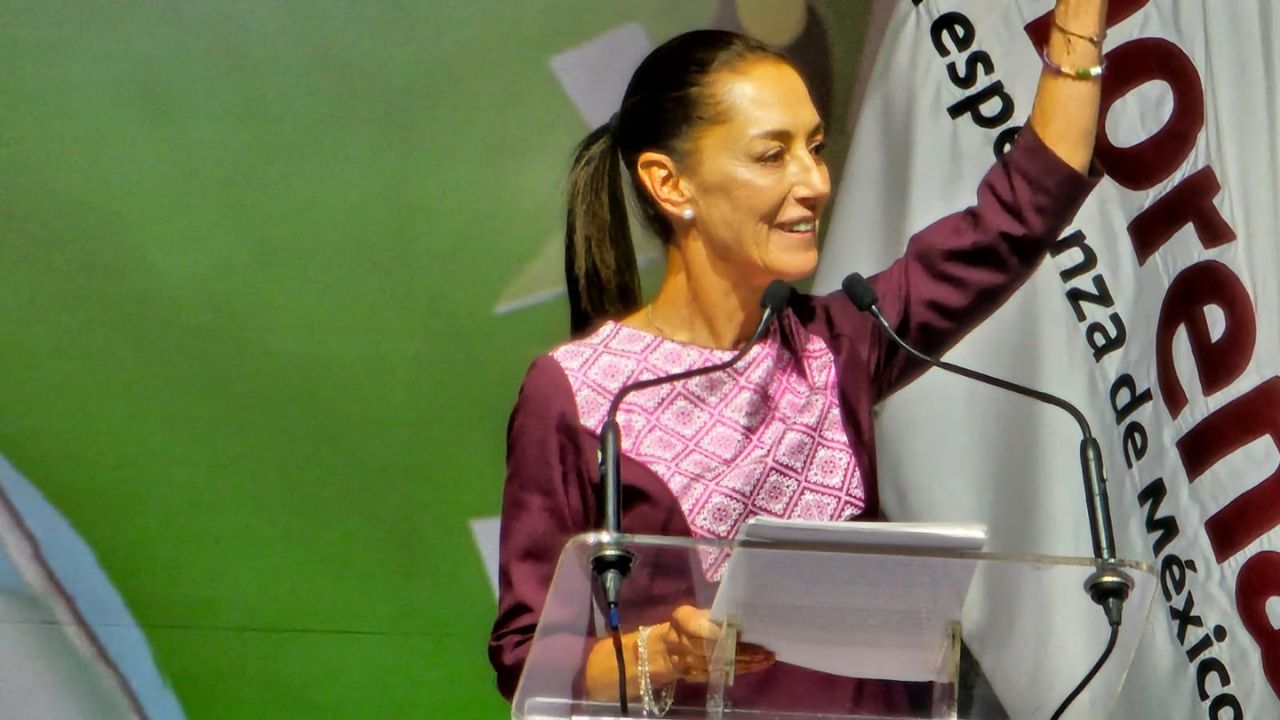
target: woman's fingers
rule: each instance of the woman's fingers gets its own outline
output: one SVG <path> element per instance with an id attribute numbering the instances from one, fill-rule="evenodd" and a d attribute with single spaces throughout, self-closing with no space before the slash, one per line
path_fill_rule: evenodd
<path id="1" fill-rule="evenodd" d="M 735 672 L 740 673 L 756 672 L 767 668 L 774 664 L 775 660 L 774 653 L 759 645 L 748 643 L 740 643 L 737 647 L 737 652 L 735 660 Z"/>
<path id="2" fill-rule="evenodd" d="M 708 659 L 720 634 L 720 628 L 710 620 L 708 611 L 686 605 L 676 608 L 661 635 L 662 643 L 667 667 L 678 677 L 693 680 L 701 679 L 705 681 Z"/>
<path id="3" fill-rule="evenodd" d="M 744 673 L 755 672 L 766 669 L 774 664 L 776 659 L 773 653 L 767 651 L 761 654 L 746 656 L 739 655 L 736 660 L 735 665 L 735 672 Z"/>
<path id="4" fill-rule="evenodd" d="M 675 609 L 662 635 L 667 664 L 676 675 L 689 680 L 706 682 L 708 665 L 722 632 L 720 626 L 709 618 L 709 611 L 686 605 Z M 737 645 L 733 671 L 743 673 L 761 671 L 776 662 L 773 653 L 764 647 L 749 643 L 741 643 Z"/>
<path id="5" fill-rule="evenodd" d="M 736 657 L 738 662 L 746 662 L 767 661 L 772 664 L 774 658 L 774 654 L 766 648 L 758 645 L 747 643 L 740 643 L 737 647 L 737 653 Z"/>
<path id="6" fill-rule="evenodd" d="M 671 625 L 674 630 L 688 640 L 697 639 L 714 641 L 720 637 L 721 629 L 715 622 L 710 619 L 709 611 L 688 605 L 677 607 L 672 614 Z"/>

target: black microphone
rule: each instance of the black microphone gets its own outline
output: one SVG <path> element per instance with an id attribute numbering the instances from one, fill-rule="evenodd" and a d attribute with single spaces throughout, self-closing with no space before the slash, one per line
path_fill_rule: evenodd
<path id="1" fill-rule="evenodd" d="M 896 343 L 917 358 L 935 367 L 1052 405 L 1067 412 L 1077 423 L 1081 431 L 1080 458 L 1093 550 L 1098 567 L 1085 583 L 1085 588 L 1095 603 L 1102 607 L 1110 625 L 1117 629 L 1121 623 L 1123 604 L 1134 583 L 1116 563 L 1113 529 L 1100 447 L 1083 413 L 1074 405 L 1063 398 L 944 361 L 937 360 L 919 351 L 898 336 L 877 307 L 878 299 L 875 291 L 860 273 L 852 273 L 843 280 L 842 289 L 857 309 L 871 314 Z"/>
<path id="2" fill-rule="evenodd" d="M 609 615 L 610 628 L 618 628 L 617 606 L 621 583 L 634 561 L 634 555 L 616 542 L 616 536 L 621 533 L 620 429 L 616 418 L 623 399 L 636 391 L 719 371 L 736 365 L 764 335 L 770 323 L 785 307 L 794 291 L 790 285 L 775 279 L 766 288 L 761 298 L 762 316 L 752 336 L 732 358 L 721 363 L 630 383 L 620 388 L 613 398 L 600 431 L 600 449 L 599 460 L 601 484 L 600 527 L 608 536 L 600 549 L 591 558 L 592 567 L 601 584 Z"/>

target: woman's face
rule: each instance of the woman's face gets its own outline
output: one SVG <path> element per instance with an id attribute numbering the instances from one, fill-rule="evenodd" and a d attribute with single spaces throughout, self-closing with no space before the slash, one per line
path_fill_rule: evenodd
<path id="1" fill-rule="evenodd" d="M 690 234 L 706 244 L 709 255 L 744 281 L 762 285 L 774 278 L 792 281 L 813 273 L 818 260 L 818 221 L 830 194 L 829 172 L 821 155 L 824 139 L 823 125 L 804 82 L 791 67 L 777 60 L 765 59 L 747 62 L 714 76 L 711 88 L 717 119 L 694 134 L 689 157 L 682 167 L 695 214 Z"/>

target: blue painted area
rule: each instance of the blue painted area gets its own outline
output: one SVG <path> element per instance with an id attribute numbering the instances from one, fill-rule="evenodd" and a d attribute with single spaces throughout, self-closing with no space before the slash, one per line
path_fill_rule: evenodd
<path id="1" fill-rule="evenodd" d="M 94 553 L 65 518 L 44 497 L 39 490 L 18 473 L 4 458 L 0 456 L 0 488 L 7 496 L 30 531 L 52 571 L 72 598 L 109 656 L 123 675 L 150 720 L 185 720 L 185 715 L 176 696 L 160 675 L 145 635 L 132 616 L 120 595 L 98 562 Z M 0 551 L 0 587 L 7 588 L 11 585 L 20 593 L 30 593 L 12 561 Z"/>

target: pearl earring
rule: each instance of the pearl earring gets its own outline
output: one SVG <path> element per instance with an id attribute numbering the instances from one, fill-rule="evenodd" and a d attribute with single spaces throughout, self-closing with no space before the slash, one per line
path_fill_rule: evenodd
<path id="1" fill-rule="evenodd" d="M 681 217 L 686 220 L 692 220 L 694 216 L 694 210 L 690 207 L 685 207 L 681 212 Z"/>

